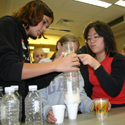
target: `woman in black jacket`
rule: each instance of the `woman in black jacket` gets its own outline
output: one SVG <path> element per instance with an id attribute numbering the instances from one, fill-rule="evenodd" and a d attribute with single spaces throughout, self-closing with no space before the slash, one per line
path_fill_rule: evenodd
<path id="1" fill-rule="evenodd" d="M 40 38 L 49 26 L 53 21 L 54 19 L 52 10 L 43 2 L 40 0 L 33 0 L 28 3 L 22 7 L 16 12 L 13 13 L 12 16 L 5 16 L 1 18 L 0 19 L 0 86 L 7 87 L 5 86 L 15 85 L 19 85 L 19 90 L 21 94 L 24 98 L 27 93 L 27 86 L 30 84 L 35 84 L 39 85 L 39 88 L 42 88 L 46 86 L 54 77 L 55 76 L 50 73 L 55 71 L 58 72 L 68 71 L 79 70 L 76 66 L 75 68 L 74 65 L 79 65 L 78 59 L 76 54 L 73 54 L 55 61 L 53 62 L 43 63 L 37 64 L 39 63 L 31 64 L 30 63 L 30 59 L 28 49 L 28 43 L 27 39 L 30 37 L 35 39 L 39 37 Z M 48 73 L 50 74 L 46 75 L 44 75 Z M 41 80 L 42 82 L 43 80 L 42 85 L 41 84 Z M 39 78 L 40 80 L 40 85 L 39 82 Z M 54 74 L 57 75 L 57 73 Z M 33 78 L 35 79 L 30 79 Z M 31 80 L 26 80 L 29 79 Z"/>

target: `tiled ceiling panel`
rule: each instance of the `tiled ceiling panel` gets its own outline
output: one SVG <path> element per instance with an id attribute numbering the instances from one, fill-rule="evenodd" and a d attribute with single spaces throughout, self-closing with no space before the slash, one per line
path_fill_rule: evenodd
<path id="1" fill-rule="evenodd" d="M 123 15 L 125 15 L 125 8 L 115 5 L 115 2 L 117 2 L 117 0 L 102 0 L 112 4 L 113 5 L 106 9 L 106 8 L 99 7 L 84 3 L 73 1 L 75 0 L 43 0 L 54 12 L 54 21 L 52 25 L 50 25 L 50 28 L 61 29 L 65 30 L 69 30 L 77 36 L 80 38 L 85 25 L 92 21 L 97 20 L 103 21 L 107 23 Z M 5 15 L 9 15 L 23 5 L 32 0 L 0 0 L 0 17 Z M 61 19 L 66 19 L 71 20 L 74 22 L 69 26 L 63 26 L 55 24 Z M 120 27 L 122 31 L 122 33 L 125 28 L 123 28 L 125 24 L 124 25 L 124 22 L 120 24 L 113 27 L 112 28 L 114 35 L 120 32 L 119 31 Z M 47 29 L 46 34 L 59 35 L 66 33 L 67 32 L 56 30 L 48 30 Z M 123 36 L 123 33 L 122 34 Z"/>

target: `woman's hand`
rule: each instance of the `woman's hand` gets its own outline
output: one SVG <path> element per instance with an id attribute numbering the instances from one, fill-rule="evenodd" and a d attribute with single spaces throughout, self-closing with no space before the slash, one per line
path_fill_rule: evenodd
<path id="1" fill-rule="evenodd" d="M 56 66 L 55 65 L 56 69 L 55 70 L 59 72 L 72 71 L 79 71 L 79 69 L 80 68 L 76 67 L 80 65 L 79 60 L 77 54 L 73 53 L 75 54 L 71 54 L 67 56 L 57 60 L 54 60 L 53 64 L 54 62 Z"/>
<path id="2" fill-rule="evenodd" d="M 51 123 L 55 123 L 57 120 L 54 116 L 53 112 L 52 111 L 51 109 L 48 113 L 47 118 L 47 122 Z"/>
<path id="3" fill-rule="evenodd" d="M 83 64 L 85 65 L 89 65 L 94 68 L 95 71 L 101 64 L 94 58 L 90 55 L 88 54 L 81 54 L 79 55 L 78 56 Z"/>

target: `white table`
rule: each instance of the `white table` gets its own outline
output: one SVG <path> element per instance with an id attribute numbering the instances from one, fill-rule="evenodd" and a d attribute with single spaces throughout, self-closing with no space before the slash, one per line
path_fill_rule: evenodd
<path id="1" fill-rule="evenodd" d="M 125 107 L 118 107 L 120 108 L 115 108 L 111 109 L 111 111 L 109 113 L 108 118 L 104 121 L 102 122 L 97 120 L 95 113 L 95 112 L 80 114 L 78 115 L 76 120 L 69 120 L 68 117 L 65 117 L 64 122 L 61 124 L 58 125 L 125 125 Z M 51 125 L 53 124 L 46 122 L 48 121 L 44 121 L 44 125 Z M 25 124 L 20 124 L 23 125 Z"/>

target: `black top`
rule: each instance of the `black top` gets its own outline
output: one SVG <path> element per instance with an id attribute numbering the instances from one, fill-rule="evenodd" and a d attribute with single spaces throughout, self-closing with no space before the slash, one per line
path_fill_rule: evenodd
<path id="1" fill-rule="evenodd" d="M 23 26 L 22 25 L 16 18 L 10 16 L 7 16 L 0 18 L 0 86 L 6 87 L 9 86 L 14 85 L 18 85 L 19 87 L 19 91 L 23 98 L 23 101 L 28 92 L 28 85 L 34 84 L 32 85 L 37 85 L 39 89 L 43 88 L 49 85 L 50 81 L 57 75 L 60 73 L 49 73 L 48 75 L 44 75 L 27 80 L 21 80 L 22 71 L 23 63 L 30 63 L 30 61 L 28 49 L 28 45 L 27 36 Z M 23 103 L 24 105 L 24 102 Z M 23 113 L 24 115 L 24 112 Z"/>
<path id="2" fill-rule="evenodd" d="M 85 83 L 83 84 L 85 85 L 84 88 L 87 95 L 88 96 L 91 98 L 92 94 L 92 89 L 93 85 L 89 83 L 88 78 L 88 65 L 83 65 L 83 64 L 80 60 L 80 70 L 81 74 L 83 77 Z M 79 49 L 79 50 L 77 54 L 87 54 L 87 50 L 85 45 L 83 46 Z"/>
<path id="3" fill-rule="evenodd" d="M 112 58 L 113 58 L 111 65 L 111 74 L 108 74 L 105 70 L 102 65 L 98 68 L 99 69 L 94 70 L 94 72 L 98 79 L 101 85 L 101 86 L 110 96 L 115 97 L 120 93 L 124 83 L 125 79 L 125 57 L 122 55 L 118 53 L 114 53 L 114 54 L 108 56 Z M 90 83 L 89 78 L 90 80 L 89 76 L 88 67 L 86 71 L 85 69 L 81 64 L 80 69 L 81 73 L 83 77 L 84 79 L 85 77 L 85 86 L 86 86 L 85 90 L 87 94 L 87 95 L 91 96 L 92 95 L 92 91 L 93 85 Z"/>
<path id="4" fill-rule="evenodd" d="M 114 97 L 118 96 L 121 91 L 122 88 L 125 82 L 125 57 L 122 55 L 118 53 L 115 53 L 111 55 L 110 53 L 109 57 L 109 59 L 107 55 L 107 58 L 105 58 L 105 63 L 102 65 L 98 68 L 99 69 L 94 70 L 94 72 L 98 79 L 100 83 L 102 88 L 112 97 Z M 107 71 L 105 71 L 109 68 L 108 66 L 106 67 L 107 69 L 104 68 L 103 65 L 107 65 L 106 63 L 110 63 L 109 64 L 111 63 L 111 74 L 107 73 Z M 107 59 L 108 58 L 108 61 Z"/>
<path id="5" fill-rule="evenodd" d="M 106 92 L 113 97 L 117 96 L 120 92 L 123 86 L 123 85 L 125 78 L 125 57 L 120 54 L 116 53 L 113 54 L 109 56 L 113 58 L 114 58 L 112 62 L 111 68 L 112 68 L 113 77 L 112 77 L 107 73 L 105 73 L 105 69 L 101 66 L 96 70 L 94 72 L 97 76 L 97 77 L 99 80 L 101 84 L 101 85 Z M 85 82 L 85 90 L 88 96 L 91 97 L 92 95 L 92 90 L 93 86 L 89 81 L 88 65 L 83 65 L 81 61 L 80 70 Z M 78 54 L 80 54 L 87 53 L 86 48 L 84 45 L 79 51 Z M 118 68 L 121 66 L 122 68 Z M 120 69 L 120 71 L 118 70 Z M 113 78 L 114 77 L 116 78 Z"/>

